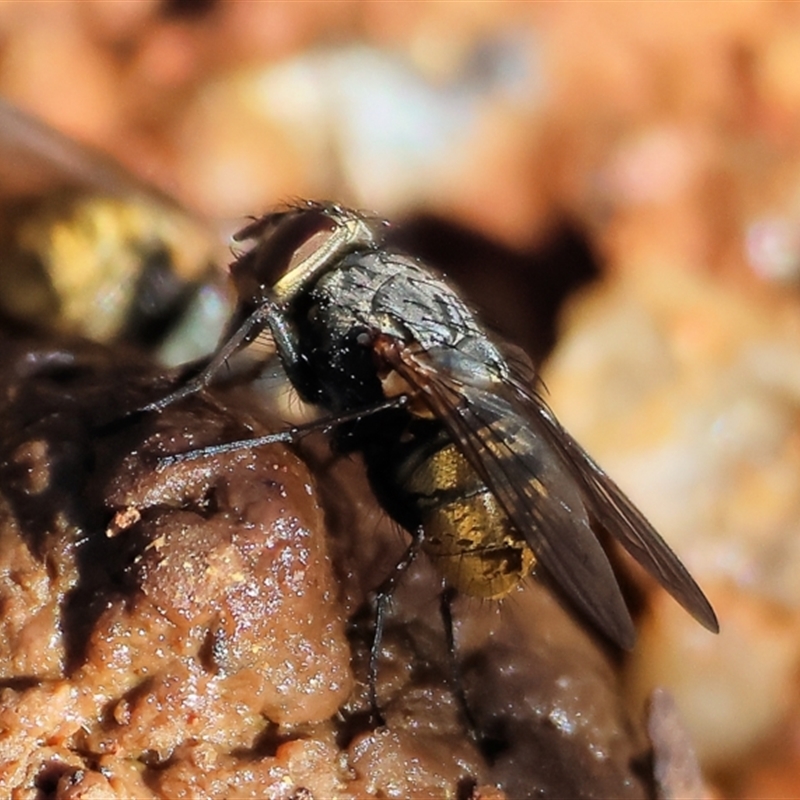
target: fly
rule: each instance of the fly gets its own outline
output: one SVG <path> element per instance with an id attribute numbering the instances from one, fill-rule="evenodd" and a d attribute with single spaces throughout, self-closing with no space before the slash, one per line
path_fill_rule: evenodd
<path id="1" fill-rule="evenodd" d="M 13 318 L 102 341 L 120 341 L 150 348 L 160 346 L 175 336 L 176 326 L 199 314 L 203 320 L 198 327 L 208 326 L 216 305 L 222 305 L 222 294 L 208 286 L 214 275 L 212 267 L 218 249 L 216 237 L 208 234 L 210 226 L 155 187 L 132 176 L 110 158 L 67 137 L 0 98 L 0 240 L 5 260 L 0 275 L 0 310 Z M 182 360 L 195 353 L 184 351 Z"/>
<path id="2" fill-rule="evenodd" d="M 413 537 L 402 568 L 422 549 L 453 589 L 476 597 L 499 598 L 508 594 L 533 571 L 547 572 L 571 607 L 618 646 L 629 650 L 635 642 L 634 625 L 598 533 L 611 534 L 704 628 L 717 633 L 718 619 L 701 589 L 655 529 L 612 480 L 559 423 L 538 392 L 533 366 L 522 351 L 493 337 L 453 287 L 427 265 L 384 244 L 385 222 L 336 205 L 308 203 L 257 219 L 236 237 L 252 244 L 230 267 L 239 303 L 222 343 L 201 374 L 144 410 L 159 410 L 207 385 L 229 358 L 267 331 L 291 383 L 304 400 L 323 409 L 329 417 L 311 426 L 332 429 L 336 448 L 363 454 L 372 488 L 384 508 Z M 224 450 L 298 438 L 309 426 L 253 440 L 231 443 L 179 455 L 176 459 L 204 457 Z M 376 640 L 380 638 L 386 599 L 399 575 L 396 570 L 379 592 Z M 370 676 L 374 687 L 375 645 Z"/>

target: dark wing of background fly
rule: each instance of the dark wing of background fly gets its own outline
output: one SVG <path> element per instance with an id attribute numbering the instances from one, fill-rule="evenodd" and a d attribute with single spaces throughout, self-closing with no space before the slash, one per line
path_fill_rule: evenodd
<path id="1" fill-rule="evenodd" d="M 533 430 L 546 440 L 567 467 L 581 490 L 593 521 L 611 535 L 698 621 L 710 631 L 718 632 L 719 626 L 715 613 L 705 595 L 678 558 L 650 523 L 615 483 L 560 424 L 544 401 L 528 388 L 526 382 L 514 379 L 512 386 L 519 399 L 515 405 L 522 404 Z"/>
<path id="2" fill-rule="evenodd" d="M 635 640 L 634 627 L 609 561 L 591 529 L 582 498 L 568 469 L 547 438 L 540 436 L 508 399 L 460 379 L 461 370 L 453 370 L 453 350 L 443 355 L 443 365 L 436 369 L 436 353 L 426 352 L 423 361 L 415 363 L 415 357 L 406 351 L 398 370 L 411 384 L 419 387 L 470 463 L 486 483 L 516 527 L 529 543 L 540 563 L 572 605 L 619 646 L 630 650 Z"/>
<path id="3" fill-rule="evenodd" d="M 73 140 L 0 97 L 0 190 L 4 195 L 12 190 L 25 195 L 31 182 L 51 188 L 78 187 L 103 194 L 126 199 L 140 197 L 163 204 L 171 210 L 184 213 L 184 209 L 171 197 L 154 186 L 131 175 L 112 158 Z"/>

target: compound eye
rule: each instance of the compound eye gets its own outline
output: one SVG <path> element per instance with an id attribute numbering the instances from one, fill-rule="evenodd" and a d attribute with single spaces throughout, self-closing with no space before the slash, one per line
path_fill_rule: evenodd
<path id="1" fill-rule="evenodd" d="M 366 347 L 371 346 L 372 342 L 372 336 L 369 331 L 364 330 L 357 334 L 356 339 L 356 344 Z"/>

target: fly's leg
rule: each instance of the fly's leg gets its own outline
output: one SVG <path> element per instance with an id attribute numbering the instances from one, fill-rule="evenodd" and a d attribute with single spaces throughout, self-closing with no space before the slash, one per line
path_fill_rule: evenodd
<path id="1" fill-rule="evenodd" d="M 421 548 L 424 538 L 424 530 L 420 527 L 403 555 L 387 578 L 378 588 L 375 593 L 375 623 L 368 664 L 368 685 L 370 708 L 370 721 L 374 728 L 383 724 L 383 718 L 379 708 L 377 694 L 377 680 L 378 664 L 387 610 L 394 592 L 402 576 L 413 563 Z"/>
<path id="2" fill-rule="evenodd" d="M 440 611 L 445 632 L 448 654 L 451 688 L 461 709 L 462 713 L 471 737 L 474 741 L 480 743 L 474 718 L 468 704 L 457 660 L 457 649 L 454 630 L 452 608 L 452 604 L 456 596 L 456 589 L 447 588 L 440 594 Z"/>
<path id="3" fill-rule="evenodd" d="M 321 419 L 273 433 L 195 449 L 162 457 L 158 462 L 159 469 L 175 464 L 242 450 L 248 450 L 267 445 L 279 443 L 295 443 L 309 433 L 316 431 L 327 432 L 338 425 L 389 409 L 403 407 L 408 399 L 401 395 L 355 411 Z"/>
<path id="4" fill-rule="evenodd" d="M 179 388 L 158 400 L 146 405 L 134 413 L 141 413 L 160 411 L 178 401 L 196 393 L 210 384 L 214 377 L 233 355 L 266 327 L 269 327 L 275 341 L 278 352 L 288 372 L 292 373 L 299 361 L 293 335 L 284 318 L 281 308 L 272 300 L 264 299 L 257 309 L 248 316 L 230 336 L 226 338 L 214 354 L 208 364 L 202 371 Z"/>

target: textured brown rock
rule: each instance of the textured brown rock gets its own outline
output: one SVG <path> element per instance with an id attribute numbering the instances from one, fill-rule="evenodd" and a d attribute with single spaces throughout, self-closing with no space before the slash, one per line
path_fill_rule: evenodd
<path id="1" fill-rule="evenodd" d="M 251 412 L 261 401 L 246 393 L 223 400 L 202 394 L 158 414 L 108 425 L 167 385 L 143 361 L 93 345 L 21 338 L 3 340 L 0 368 L 2 438 L 0 445 L 2 651 L 0 655 L 0 792 L 16 797 L 90 798 L 99 797 L 416 797 L 497 796 L 501 786 L 512 796 L 645 797 L 649 779 L 631 766 L 647 749 L 624 712 L 614 662 L 544 589 L 532 583 L 501 605 L 464 600 L 454 606 L 461 673 L 481 745 L 475 745 L 450 682 L 450 663 L 437 609 L 441 580 L 423 560 L 403 577 L 394 599 L 381 652 L 378 692 L 386 726 L 370 728 L 364 671 L 373 623 L 366 596 L 391 570 L 405 539 L 373 499 L 358 461 L 332 456 L 322 439 L 302 447 L 317 477 L 283 445 L 166 464 L 163 456 L 265 430 Z M 316 498 L 320 486 L 330 533 Z"/>

